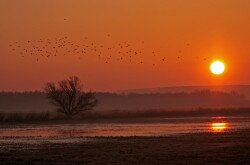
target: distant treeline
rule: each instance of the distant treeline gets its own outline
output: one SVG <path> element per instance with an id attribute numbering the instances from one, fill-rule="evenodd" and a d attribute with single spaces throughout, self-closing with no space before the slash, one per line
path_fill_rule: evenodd
<path id="1" fill-rule="evenodd" d="M 1 92 L 0 95 L 0 111 L 3 112 L 32 112 L 47 111 L 51 110 L 52 106 L 49 103 L 45 94 L 45 93 L 40 92 L 37 91 L 33 92 Z"/>
<path id="2" fill-rule="evenodd" d="M 89 111 L 79 116 L 74 119 L 75 121 L 98 122 L 118 122 L 116 121 L 123 122 L 139 122 L 148 121 L 146 119 L 151 119 L 156 118 L 160 119 L 167 118 L 200 117 L 217 117 L 215 116 L 224 117 L 231 117 L 229 116 L 238 117 L 250 117 L 250 108 L 234 108 L 210 109 L 196 108 L 198 109 L 181 110 L 175 111 L 177 110 L 155 110 L 157 109 L 151 110 L 139 110 L 129 111 L 119 110 L 93 111 Z M 66 120 L 65 116 L 57 113 L 49 112 L 28 112 L 16 113 L 0 112 L 0 123 L 7 123 L 11 122 L 15 123 L 24 122 L 45 122 L 49 121 L 53 122 L 55 121 L 59 121 L 65 122 L 70 120 Z M 136 120 L 141 119 L 143 120 Z"/>
<path id="3" fill-rule="evenodd" d="M 129 94 L 113 94 L 111 93 L 97 94 L 101 104 L 99 108 L 104 109 L 132 110 L 159 109 L 190 109 L 200 107 L 207 108 L 240 107 L 246 107 L 250 106 L 250 101 L 246 99 L 244 95 L 239 94 L 236 92 L 232 92 L 228 93 L 205 90 L 206 91 L 196 91 L 188 93 L 165 93 L 137 94 L 133 93 Z"/>
<path id="4" fill-rule="evenodd" d="M 99 101 L 99 104 L 96 108 L 97 111 L 101 111 L 126 110 L 132 111 L 143 110 L 154 110 L 152 109 L 161 110 L 167 110 L 188 109 L 199 108 L 197 107 L 206 108 L 229 108 L 246 107 L 250 107 L 250 101 L 246 99 L 244 95 L 239 94 L 236 92 L 232 92 L 228 93 L 205 90 L 206 91 L 196 91 L 188 93 L 167 93 L 161 94 L 157 93 L 147 94 L 137 94 L 133 93 L 129 94 L 105 93 L 96 93 L 96 96 Z M 53 106 L 50 105 L 45 93 L 35 91 L 37 92 L 0 92 L 0 112 L 45 112 L 53 110 Z"/>

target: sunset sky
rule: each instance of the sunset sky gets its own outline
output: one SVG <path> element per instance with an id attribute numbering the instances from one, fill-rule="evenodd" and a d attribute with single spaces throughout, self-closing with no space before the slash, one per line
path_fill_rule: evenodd
<path id="1" fill-rule="evenodd" d="M 122 89 L 192 85 L 215 85 L 250 84 L 250 76 L 249 72 L 250 60 L 250 0 L 245 0 L 0 0 L 0 90 L 10 91 L 41 90 L 45 82 L 61 80 L 75 74 L 80 77 L 86 88 L 99 91 L 114 91 Z M 117 56 L 117 51 L 103 51 L 102 57 L 98 58 L 97 54 L 91 53 L 80 58 L 75 54 L 60 51 L 57 56 L 48 58 L 40 57 L 38 61 L 36 55 L 26 55 L 22 58 L 21 51 L 12 51 L 13 45 L 28 48 L 28 42 L 66 37 L 72 42 L 80 45 L 93 43 L 110 47 L 119 43 L 130 43 L 135 51 L 142 52 L 131 60 L 127 57 L 122 60 L 118 60 L 122 55 Z M 210 73 L 209 68 L 211 62 L 220 59 L 226 64 L 226 72 L 220 76 L 215 76 Z M 112 56 L 106 64 L 108 56 Z M 33 42 L 31 46 L 37 46 Z"/>

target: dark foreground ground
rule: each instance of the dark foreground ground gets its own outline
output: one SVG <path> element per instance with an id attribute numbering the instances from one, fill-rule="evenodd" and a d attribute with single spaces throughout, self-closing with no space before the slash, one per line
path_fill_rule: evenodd
<path id="1" fill-rule="evenodd" d="M 137 164 L 141 164 L 145 165 L 150 164 L 213 164 L 250 164 L 250 130 L 242 130 L 240 131 L 225 133 L 209 133 L 189 134 L 167 137 L 137 137 L 115 138 L 91 138 L 86 140 L 75 142 L 60 141 L 54 142 L 43 141 L 38 143 L 30 142 L 28 138 L 26 142 L 6 142 L 4 138 L 1 138 L 0 147 L 0 165 L 7 164 L 98 164 L 102 165 L 109 164 L 126 165 Z"/>

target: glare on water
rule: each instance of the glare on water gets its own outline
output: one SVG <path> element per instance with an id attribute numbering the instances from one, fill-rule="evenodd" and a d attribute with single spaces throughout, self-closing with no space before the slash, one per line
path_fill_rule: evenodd
<path id="1" fill-rule="evenodd" d="M 227 123 L 223 122 L 219 122 L 221 123 L 213 123 L 211 124 L 211 128 L 213 132 L 224 132 L 228 127 L 227 128 Z"/>

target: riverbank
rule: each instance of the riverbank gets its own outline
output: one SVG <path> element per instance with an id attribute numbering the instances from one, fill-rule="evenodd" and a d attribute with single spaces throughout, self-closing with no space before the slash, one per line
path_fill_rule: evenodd
<path id="1" fill-rule="evenodd" d="M 150 164 L 250 164 L 250 129 L 245 130 L 239 130 L 231 132 L 219 133 L 203 133 L 183 134 L 166 137 L 94 137 L 88 138 L 84 137 L 80 138 L 64 139 L 42 139 L 38 140 L 33 137 L 27 137 L 22 139 L 21 137 L 16 138 L 12 141 L 7 141 L 9 140 L 1 136 L 0 147 L 0 164 L 26 164 L 30 163 L 35 164 L 114 164 L 145 164 L 143 165 Z"/>

